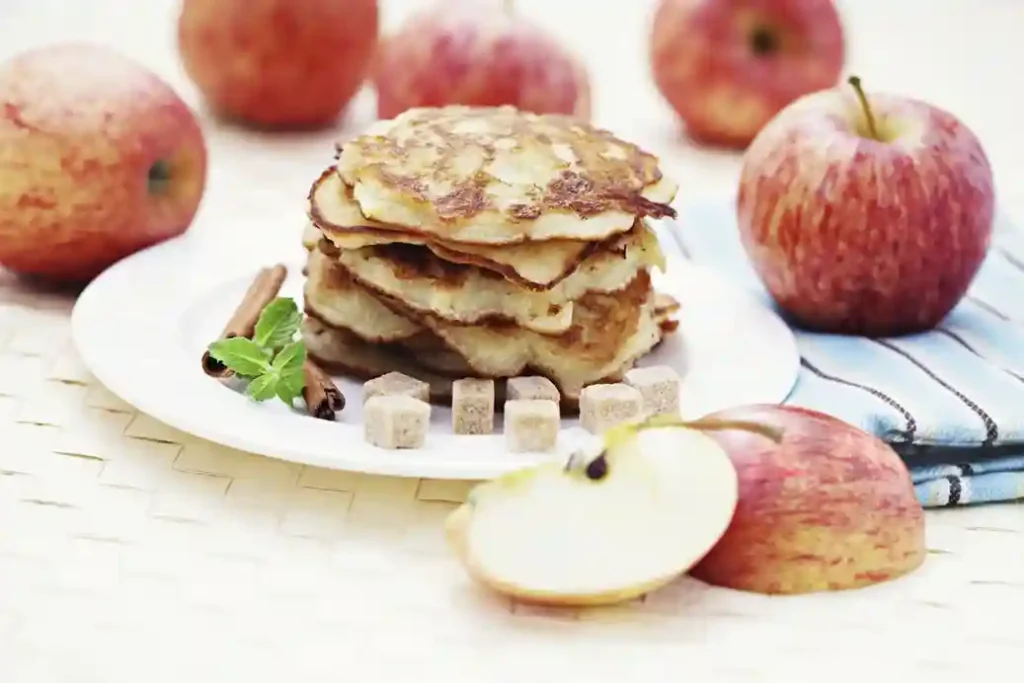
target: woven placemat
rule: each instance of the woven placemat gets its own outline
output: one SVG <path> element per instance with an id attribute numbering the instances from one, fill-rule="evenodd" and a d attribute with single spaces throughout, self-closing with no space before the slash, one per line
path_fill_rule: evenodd
<path id="1" fill-rule="evenodd" d="M 763 681 L 778 676 L 859 680 L 870 671 L 913 677 L 927 672 L 930 680 L 1001 672 L 1024 641 L 1011 619 L 1024 611 L 1024 506 L 1008 505 L 928 514 L 930 558 L 920 573 L 889 585 L 843 594 L 776 599 L 712 589 L 687 579 L 630 606 L 592 611 L 549 611 L 519 606 L 471 585 L 447 552 L 441 532 L 443 518 L 467 493 L 467 483 L 368 476 L 304 467 L 223 448 L 171 429 L 128 407 L 92 379 L 73 350 L 68 333 L 68 297 L 30 293 L 6 279 L 0 305 L 0 682 L 46 682 L 269 681 L 573 681 L 670 680 L 705 672 L 719 681 Z"/>

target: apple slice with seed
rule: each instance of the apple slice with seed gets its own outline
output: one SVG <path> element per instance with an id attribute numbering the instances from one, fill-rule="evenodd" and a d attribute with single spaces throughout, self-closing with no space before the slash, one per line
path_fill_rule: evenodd
<path id="1" fill-rule="evenodd" d="M 565 466 L 554 463 L 519 471 L 477 486 L 463 506 L 451 514 L 446 527 L 450 542 L 470 575 L 490 588 L 529 603 L 570 606 L 605 605 L 633 599 L 673 581 L 703 557 L 726 531 L 737 504 L 738 477 L 727 453 L 702 431 L 717 428 L 714 423 L 651 420 L 606 431 L 602 443 L 588 452 L 576 453 Z"/>

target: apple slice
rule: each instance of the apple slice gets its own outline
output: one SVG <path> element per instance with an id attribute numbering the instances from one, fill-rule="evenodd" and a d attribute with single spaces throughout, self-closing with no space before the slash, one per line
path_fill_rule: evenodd
<path id="1" fill-rule="evenodd" d="M 604 605 L 629 600 L 669 583 L 699 561 L 725 532 L 737 504 L 738 476 L 726 452 L 698 428 L 715 426 L 653 418 L 644 423 L 622 426 L 605 433 L 602 443 L 573 455 L 565 466 L 553 463 L 519 471 L 477 486 L 463 506 L 452 513 L 447 524 L 448 539 L 470 575 L 495 590 L 528 603 L 569 606 Z"/>

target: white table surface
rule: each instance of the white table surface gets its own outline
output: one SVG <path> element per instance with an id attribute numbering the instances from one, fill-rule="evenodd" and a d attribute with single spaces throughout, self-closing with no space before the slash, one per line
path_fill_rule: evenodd
<path id="1" fill-rule="evenodd" d="M 852 593 L 776 599 L 722 591 L 685 580 L 638 603 L 610 610 L 548 612 L 511 604 L 472 587 L 447 553 L 440 534 L 442 519 L 466 493 L 466 484 L 362 476 L 295 466 L 215 447 L 156 423 L 116 400 L 84 371 L 68 339 L 68 297 L 27 289 L 0 273 L 0 681 L 7 683 L 225 682 L 449 681 L 545 683 L 549 681 L 720 681 L 821 680 L 940 681 L 1001 676 L 1017 671 L 1024 642 L 1024 506 L 1012 504 L 929 512 L 927 565 L 911 578 Z M 933 101 L 960 115 L 986 143 L 1004 200 L 1024 195 L 1024 105 L 1017 66 L 1024 64 L 1024 3 L 1014 0 L 847 0 L 843 6 L 851 48 L 849 64 L 872 89 L 899 91 Z M 645 44 L 651 1 L 518 0 L 522 10 L 559 33 L 585 58 L 594 75 L 597 121 L 661 154 L 688 197 L 731 192 L 739 169 L 736 155 L 697 150 L 679 140 L 672 118 L 650 84 Z M 308 184 L 328 158 L 335 132 L 270 138 L 206 123 L 213 167 L 201 219 L 204 229 L 294 230 Z M 196 96 L 175 62 L 173 0 L 0 0 L 0 58 L 45 42 L 82 37 L 118 47 L 164 75 L 193 103 Z M 420 2 L 384 0 L 385 27 Z M 349 117 L 349 129 L 369 120 L 373 99 L 362 96 Z"/>

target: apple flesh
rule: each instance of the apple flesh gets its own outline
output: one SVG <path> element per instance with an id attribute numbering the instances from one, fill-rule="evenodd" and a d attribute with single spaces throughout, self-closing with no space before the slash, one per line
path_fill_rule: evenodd
<path id="1" fill-rule="evenodd" d="M 609 605 L 635 598 L 677 579 L 713 546 L 727 527 L 737 501 L 737 475 L 724 451 L 702 432 L 686 428 L 663 427 L 641 431 L 588 453 L 575 455 L 566 466 L 554 463 L 510 474 L 475 488 L 466 503 L 450 515 L 446 528 L 452 546 L 470 575 L 493 589 L 525 603 L 570 606 Z"/>
<path id="2" fill-rule="evenodd" d="M 214 111 L 227 118 L 258 127 L 287 129 L 318 128 L 333 124 L 365 82 L 376 45 L 379 21 L 377 0 L 183 0 L 178 22 L 178 46 L 184 69 Z"/>
<path id="3" fill-rule="evenodd" d="M 702 143 L 731 148 L 745 148 L 761 128 L 783 108 L 801 96 L 836 85 L 846 57 L 842 24 L 832 0 L 659 0 L 653 24 L 650 57 L 654 79 L 658 89 L 683 122 L 691 138 Z"/>
<path id="4" fill-rule="evenodd" d="M 87 281 L 113 263 L 142 248 L 183 233 L 190 226 L 205 188 L 207 157 L 203 134 L 192 112 L 166 83 L 142 66 L 109 49 L 83 44 L 69 44 L 29 50 L 0 65 L 0 227 L 0 264 L 17 273 L 67 281 Z"/>
<path id="5" fill-rule="evenodd" d="M 693 577 L 718 586 L 769 594 L 789 594 L 858 588 L 898 577 L 919 568 L 925 558 L 924 514 L 907 469 L 897 454 L 881 440 L 830 416 L 799 408 L 764 405 L 741 407 L 716 413 L 707 419 L 752 422 L 779 430 L 783 439 L 775 443 L 751 431 L 725 430 L 709 434 L 730 456 L 739 476 L 739 501 L 730 526 L 719 542 L 691 571 Z"/>
<path id="6" fill-rule="evenodd" d="M 558 44 L 554 38 L 520 15 L 509 0 L 442 0 L 411 17 L 398 31 L 383 41 L 374 68 L 374 82 L 378 97 L 378 117 L 389 120 L 409 108 L 454 105 L 487 106 L 511 105 L 528 112 L 567 114 L 586 119 L 590 116 L 590 93 L 588 75 L 582 63 Z"/>
<path id="7" fill-rule="evenodd" d="M 858 87 L 847 85 L 802 98 L 784 111 L 758 135 L 744 156 L 738 199 L 738 224 L 743 245 L 770 294 L 795 323 L 811 330 L 878 337 L 922 332 L 938 325 L 963 297 L 983 262 L 991 238 L 994 210 L 994 187 L 991 166 L 977 137 L 952 114 L 920 101 L 888 95 L 862 95 Z"/>

